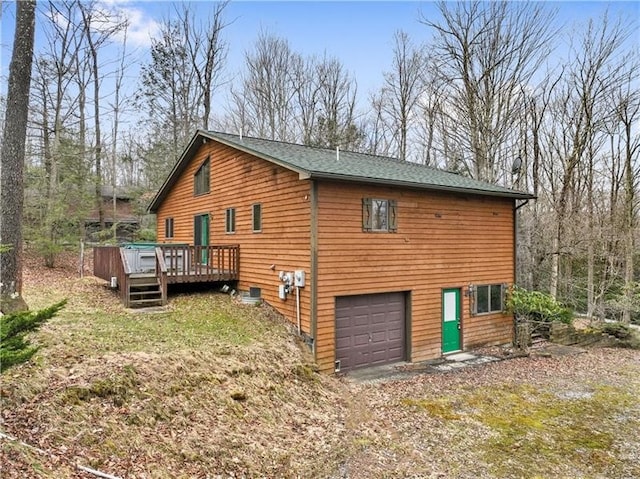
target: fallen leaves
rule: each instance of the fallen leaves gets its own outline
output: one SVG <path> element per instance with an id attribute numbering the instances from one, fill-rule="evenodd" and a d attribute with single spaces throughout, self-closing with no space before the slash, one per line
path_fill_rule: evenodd
<path id="1" fill-rule="evenodd" d="M 360 384 L 319 374 L 309 355 L 270 308 L 241 305 L 220 294 L 173 295 L 169 309 L 158 314 L 128 313 L 101 279 L 76 277 L 73 260 L 54 270 L 26 270 L 25 295 L 34 306 L 44 306 L 68 295 L 69 307 L 33 338 L 43 347 L 35 359 L 2 376 L 2 430 L 46 452 L 41 453 L 14 442 L 0 441 L 3 478 L 55 477 L 64 478 L 88 477 L 74 466 L 80 464 L 126 478 L 255 477 L 403 478 L 561 477 L 640 477 L 640 405 L 628 399 L 640 396 L 640 352 L 627 350 L 594 349 L 578 356 L 510 359 L 444 374 L 411 374 L 409 379 L 370 384 Z M 554 452 L 532 451 L 528 444 L 553 444 L 564 453 L 560 462 Z M 571 428 L 563 435 L 562 424 Z"/>

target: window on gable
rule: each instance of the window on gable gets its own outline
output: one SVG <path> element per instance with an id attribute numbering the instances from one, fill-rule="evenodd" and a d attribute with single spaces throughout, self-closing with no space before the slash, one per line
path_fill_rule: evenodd
<path id="1" fill-rule="evenodd" d="M 235 233 L 235 215 L 236 213 L 235 208 L 227 208 L 225 214 L 225 232 L 228 233 Z"/>
<path id="2" fill-rule="evenodd" d="M 253 232 L 259 232 L 262 230 L 261 223 L 261 203 L 257 203 L 252 205 L 252 226 Z"/>
<path id="3" fill-rule="evenodd" d="M 207 158 L 198 169 L 194 176 L 194 195 L 200 195 L 204 194 L 209 193 L 210 189 L 210 160 L 211 159 Z"/>
<path id="4" fill-rule="evenodd" d="M 505 285 L 501 284 L 494 284 L 490 285 L 479 285 L 473 286 L 473 302 L 472 313 L 475 315 L 496 312 L 500 312 L 504 310 L 504 303 Z"/>
<path id="5" fill-rule="evenodd" d="M 165 219 L 165 239 L 169 239 L 174 237 L 174 219 L 173 217 L 169 217 Z"/>
<path id="6" fill-rule="evenodd" d="M 397 204 L 396 200 L 381 199 L 367 198 L 363 198 L 362 203 L 362 209 L 363 231 L 372 232 L 397 232 Z"/>

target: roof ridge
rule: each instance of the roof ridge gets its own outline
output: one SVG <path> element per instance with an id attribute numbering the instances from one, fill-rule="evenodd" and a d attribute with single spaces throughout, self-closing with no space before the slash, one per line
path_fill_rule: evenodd
<path id="1" fill-rule="evenodd" d="M 442 173 L 449 173 L 464 178 L 468 178 L 474 180 L 474 178 L 464 176 L 454 172 L 423 163 L 400 159 L 392 156 L 382 155 L 351 150 L 346 150 L 340 149 L 340 153 L 346 153 L 360 156 L 370 158 L 419 167 Z M 330 152 L 334 152 L 334 148 L 321 147 L 286 141 L 258 137 L 247 135 L 242 135 L 219 131 L 210 130 L 206 132 L 212 135 L 222 135 L 228 137 L 234 137 L 241 141 L 244 139 L 256 140 L 262 142 L 267 142 L 277 144 L 288 145 L 315 150 Z"/>

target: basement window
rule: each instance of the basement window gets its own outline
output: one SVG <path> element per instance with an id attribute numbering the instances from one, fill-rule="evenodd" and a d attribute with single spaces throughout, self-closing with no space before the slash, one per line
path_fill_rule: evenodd
<path id="1" fill-rule="evenodd" d="M 504 299 L 506 288 L 504 284 L 493 284 L 491 285 L 479 285 L 473 286 L 473 292 L 472 297 L 473 301 L 472 310 L 472 314 L 477 315 L 498 312 L 502 312 L 504 309 Z"/>
<path id="2" fill-rule="evenodd" d="M 210 160 L 208 157 L 197 170 L 194 176 L 194 196 L 205 194 L 210 192 Z"/>
<path id="3" fill-rule="evenodd" d="M 368 232 L 397 232 L 397 201 L 386 199 L 362 198 L 362 215 L 363 231 Z"/>

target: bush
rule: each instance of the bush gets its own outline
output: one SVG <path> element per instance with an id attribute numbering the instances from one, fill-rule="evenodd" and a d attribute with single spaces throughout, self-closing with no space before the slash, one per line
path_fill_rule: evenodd
<path id="1" fill-rule="evenodd" d="M 46 321 L 54 316 L 63 308 L 66 303 L 66 299 L 49 307 L 35 312 L 26 311 L 8 314 L 0 318 L 0 372 L 3 372 L 12 366 L 26 361 L 32 357 L 39 348 L 33 347 L 25 337 L 27 333 L 37 330 Z"/>
<path id="2" fill-rule="evenodd" d="M 546 323 L 557 321 L 567 324 L 571 324 L 573 320 L 573 312 L 559 303 L 551 295 L 538 291 L 529 291 L 525 289 L 515 286 L 508 292 L 506 304 L 507 311 L 514 314 L 518 320 Z"/>

